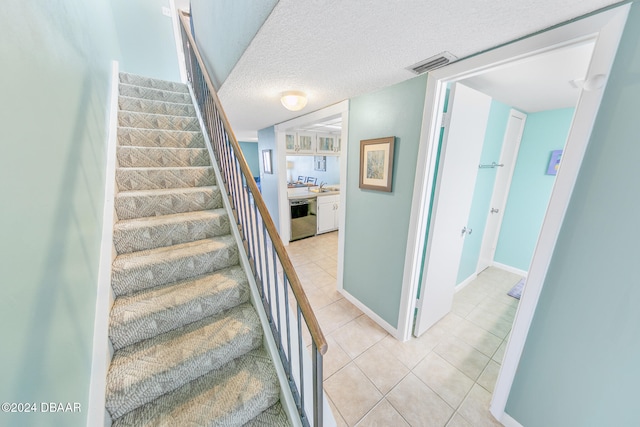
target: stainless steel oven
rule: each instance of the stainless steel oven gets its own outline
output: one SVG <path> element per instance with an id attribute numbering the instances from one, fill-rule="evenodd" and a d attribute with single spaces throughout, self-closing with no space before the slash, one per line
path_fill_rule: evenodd
<path id="1" fill-rule="evenodd" d="M 303 199 L 296 199 L 290 200 L 291 235 L 290 241 L 298 240 L 306 237 L 315 236 L 317 228 L 316 217 L 316 198 L 305 198 Z"/>

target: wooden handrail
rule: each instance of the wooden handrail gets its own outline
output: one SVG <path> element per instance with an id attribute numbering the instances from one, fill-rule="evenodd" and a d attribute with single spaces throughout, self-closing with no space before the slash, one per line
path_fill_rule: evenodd
<path id="1" fill-rule="evenodd" d="M 204 62 L 196 45 L 190 30 L 189 14 L 180 10 L 180 20 L 193 51 L 202 70 L 203 76 L 227 133 L 230 144 L 235 154 L 242 172 L 247 177 L 246 184 L 254 198 L 254 202 L 262 218 L 265 227 L 280 261 L 284 272 L 288 278 L 290 286 L 299 306 L 312 338 L 320 354 L 324 355 L 328 348 L 328 344 L 301 284 L 296 272 L 259 190 L 256 183 L 252 178 L 252 174 L 219 99 L 217 93 L 208 73 Z"/>

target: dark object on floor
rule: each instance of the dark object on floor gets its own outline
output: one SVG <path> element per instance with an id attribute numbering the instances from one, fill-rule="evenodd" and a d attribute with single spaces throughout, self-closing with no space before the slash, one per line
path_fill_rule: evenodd
<path id="1" fill-rule="evenodd" d="M 522 278 L 518 283 L 516 283 L 508 293 L 508 295 L 517 299 L 520 299 L 522 293 L 526 278 Z"/>

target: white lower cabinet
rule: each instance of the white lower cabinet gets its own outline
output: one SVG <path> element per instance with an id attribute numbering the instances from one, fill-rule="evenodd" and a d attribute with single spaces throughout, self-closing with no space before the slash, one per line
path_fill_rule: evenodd
<path id="1" fill-rule="evenodd" d="M 321 196 L 317 197 L 317 234 L 320 234 L 338 229 L 339 221 L 340 197 L 339 195 L 332 195 L 330 196 Z"/>

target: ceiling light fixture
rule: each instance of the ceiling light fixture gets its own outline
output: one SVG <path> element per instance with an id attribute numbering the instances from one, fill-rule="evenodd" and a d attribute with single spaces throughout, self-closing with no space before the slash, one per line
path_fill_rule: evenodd
<path id="1" fill-rule="evenodd" d="M 281 102 L 283 106 L 287 109 L 291 111 L 298 111 L 304 108 L 307 104 L 307 98 L 305 93 L 300 91 L 286 91 L 281 94 Z"/>

